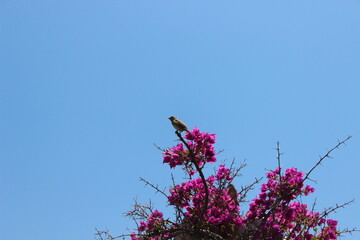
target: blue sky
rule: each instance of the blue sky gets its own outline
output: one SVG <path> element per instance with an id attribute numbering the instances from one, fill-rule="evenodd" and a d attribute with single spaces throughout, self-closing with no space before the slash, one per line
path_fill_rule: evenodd
<path id="1" fill-rule="evenodd" d="M 276 168 L 276 140 L 281 142 L 284 166 L 308 171 L 321 154 L 349 135 L 354 137 L 313 173 L 312 177 L 319 210 L 353 199 L 360 201 L 359 183 L 360 87 L 360 1 L 190 1 L 124 1 L 116 0 L 94 1 L 44 1 L 0 0 L 0 164 L 0 238 L 8 240 L 28 239 L 33 240 L 93 239 L 95 230 L 108 228 L 113 234 L 127 233 L 126 227 L 134 228 L 132 221 L 122 215 L 131 205 L 136 197 L 143 202 L 152 199 L 160 209 L 164 211 L 165 200 L 138 180 L 140 176 L 167 188 L 171 183 L 170 173 L 175 174 L 180 183 L 182 174 L 179 170 L 170 170 L 162 164 L 161 153 L 152 144 L 169 147 L 175 144 L 176 137 L 168 119 L 172 115 L 178 116 L 192 129 L 195 125 L 202 130 L 217 134 L 217 150 L 225 149 L 218 159 L 235 159 L 240 162 L 246 159 L 248 166 L 234 184 L 239 186 L 265 174 L 266 170 Z M 356 203 L 332 215 L 344 227 L 360 227 L 360 205 Z M 358 239 L 360 234 L 355 234 L 345 239 Z M 166 213 L 171 216 L 171 209 L 166 209 Z"/>

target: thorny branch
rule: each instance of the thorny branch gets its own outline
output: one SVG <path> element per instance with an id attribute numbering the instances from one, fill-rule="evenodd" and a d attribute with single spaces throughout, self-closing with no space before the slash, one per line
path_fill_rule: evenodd
<path id="1" fill-rule="evenodd" d="M 281 142 L 277 141 L 277 145 L 276 149 L 277 153 L 277 158 L 278 164 L 279 174 L 280 186 L 282 183 L 281 168 L 281 155 L 284 154 L 280 152 L 280 143 Z"/>
<path id="2" fill-rule="evenodd" d="M 166 197 L 167 197 L 166 192 L 165 194 L 164 190 L 160 190 L 158 186 L 159 185 L 155 185 L 151 183 L 145 179 L 140 177 L 140 181 L 144 182 L 146 185 L 149 185 L 156 190 L 156 194 L 158 192 L 165 196 Z"/>
<path id="3" fill-rule="evenodd" d="M 112 240 L 120 238 L 125 239 L 125 237 L 131 236 L 129 235 L 131 234 L 121 235 L 113 237 L 108 230 L 102 231 L 99 230 L 95 228 L 96 231 L 95 236 L 96 236 L 95 239 L 98 240 Z"/>
<path id="4" fill-rule="evenodd" d="M 338 144 L 331 149 L 329 150 L 328 151 L 326 154 L 321 157 L 321 155 L 319 160 L 315 165 L 315 166 L 311 168 L 311 169 L 306 175 L 302 182 L 302 183 L 306 180 L 307 180 L 312 171 L 319 165 L 321 164 L 323 160 L 327 158 L 331 158 L 330 154 L 336 149 L 338 149 L 341 145 L 345 144 L 348 140 L 352 138 L 352 136 L 348 136 L 345 140 L 342 141 L 338 141 Z"/>
<path id="5" fill-rule="evenodd" d="M 235 159 L 233 159 L 230 166 L 230 170 L 232 174 L 232 178 L 234 178 L 241 175 L 240 174 L 239 172 L 248 165 L 246 163 L 244 160 L 240 165 L 240 166 L 235 168 L 234 166 L 235 162 Z"/>
<path id="6" fill-rule="evenodd" d="M 336 211 L 337 210 L 341 208 L 345 208 L 346 206 L 351 204 L 355 202 L 354 198 L 353 200 L 346 202 L 340 205 L 336 204 L 335 207 L 331 207 L 324 210 L 321 216 L 321 218 L 323 218 L 327 216 L 331 213 Z"/>
<path id="7" fill-rule="evenodd" d="M 314 169 L 321 164 L 324 159 L 329 158 L 331 153 L 336 149 L 337 149 L 342 145 L 346 143 L 352 136 L 348 136 L 345 140 L 341 141 L 338 141 L 338 144 L 328 151 L 325 155 L 321 156 L 319 160 L 311 169 L 305 176 L 305 178 L 298 184 L 301 185 L 307 180 L 308 180 L 309 176 Z M 294 189 L 297 189 L 295 188 L 291 189 L 290 189 L 279 197 L 272 207 L 266 214 L 263 220 L 263 224 L 273 212 L 279 205 L 283 199 L 293 193 Z"/>
<path id="8" fill-rule="evenodd" d="M 149 212 L 152 213 L 153 211 L 153 207 L 151 202 L 148 203 L 144 205 L 138 203 L 136 199 L 134 199 L 134 201 L 133 210 L 126 212 L 125 215 L 126 216 L 132 217 L 135 221 L 139 219 L 147 219 L 149 216 Z"/>
<path id="9" fill-rule="evenodd" d="M 244 199 L 246 198 L 248 192 L 254 189 L 254 186 L 259 183 L 260 183 L 263 178 L 263 177 L 259 178 L 255 178 L 255 181 L 249 185 L 245 186 L 241 186 L 241 190 L 239 192 L 240 200 L 239 198 L 239 203 L 246 202 Z"/>

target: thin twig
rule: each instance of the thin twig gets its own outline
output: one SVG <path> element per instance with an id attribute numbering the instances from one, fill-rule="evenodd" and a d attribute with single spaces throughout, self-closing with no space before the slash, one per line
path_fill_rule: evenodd
<path id="1" fill-rule="evenodd" d="M 319 160 L 315 165 L 306 175 L 302 182 L 302 183 L 307 179 L 308 179 L 309 176 L 314 169 L 319 165 L 320 165 L 325 158 L 329 158 L 331 153 L 336 149 L 337 149 L 342 145 L 346 143 L 351 137 L 352 139 L 352 136 L 348 136 L 345 140 L 341 141 L 338 141 L 338 144 L 328 151 L 326 154 L 321 157 L 320 158 Z"/>
<path id="2" fill-rule="evenodd" d="M 243 200 L 246 198 L 248 192 L 252 190 L 253 190 L 254 186 L 260 182 L 263 178 L 264 177 L 262 177 L 258 179 L 256 178 L 255 177 L 255 181 L 249 185 L 244 186 L 244 187 L 242 186 L 240 191 L 239 192 L 240 199 L 239 200 L 240 203 L 245 202 L 247 202 Z"/>
<path id="3" fill-rule="evenodd" d="M 165 194 L 164 190 L 160 190 L 158 186 L 159 185 L 155 185 L 151 183 L 145 179 L 140 177 L 140 181 L 144 182 L 146 185 L 149 185 L 156 190 L 156 193 L 159 192 L 166 197 L 167 197 L 166 192 Z"/>
<path id="4" fill-rule="evenodd" d="M 279 175 L 280 187 L 282 183 L 281 168 L 281 155 L 284 154 L 280 152 L 280 143 L 281 142 L 277 141 L 277 145 L 276 149 L 277 153 L 277 159 L 278 163 Z"/>

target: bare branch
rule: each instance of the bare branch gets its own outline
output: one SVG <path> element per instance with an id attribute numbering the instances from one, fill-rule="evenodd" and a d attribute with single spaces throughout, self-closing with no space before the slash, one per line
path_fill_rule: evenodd
<path id="1" fill-rule="evenodd" d="M 347 229 L 344 229 L 340 231 L 339 230 L 339 234 L 340 236 L 345 233 L 348 233 L 352 234 L 354 232 L 360 232 L 360 229 L 354 228 L 350 229 L 346 228 Z"/>
<path id="2" fill-rule="evenodd" d="M 319 160 L 311 169 L 306 175 L 303 181 L 303 182 L 309 178 L 309 176 L 314 169 L 319 165 L 321 164 L 323 160 L 327 158 L 331 158 L 330 154 L 336 149 L 337 149 L 342 145 L 346 143 L 351 137 L 352 139 L 352 136 L 348 136 L 345 140 L 341 141 L 338 140 L 338 144 L 331 149 L 327 151 L 327 153 L 325 155 L 321 156 Z"/>
<path id="3" fill-rule="evenodd" d="M 277 145 L 276 149 L 277 153 L 278 169 L 279 169 L 279 176 L 280 186 L 282 183 L 281 168 L 281 155 L 284 154 L 280 152 L 280 143 L 281 142 L 277 141 Z"/>
<path id="4" fill-rule="evenodd" d="M 112 240 L 120 238 L 125 239 L 125 237 L 129 237 L 131 235 L 129 234 L 121 235 L 113 237 L 108 230 L 102 231 L 99 230 L 95 228 L 96 231 L 95 236 L 96 236 L 95 239 L 98 240 Z"/>
<path id="5" fill-rule="evenodd" d="M 233 159 L 231 164 L 230 166 L 230 170 L 232 174 L 231 174 L 233 178 L 238 177 L 236 176 L 240 176 L 240 173 L 239 172 L 248 165 L 247 164 L 244 160 L 240 165 L 240 166 L 236 168 L 234 166 L 235 159 Z"/>
<path id="6" fill-rule="evenodd" d="M 263 177 L 262 177 L 258 179 L 256 178 L 255 177 L 255 181 L 249 185 L 243 186 L 242 186 L 240 191 L 239 192 L 240 199 L 239 200 L 240 203 L 245 202 L 247 201 L 243 200 L 246 198 L 248 192 L 252 190 L 253 190 L 255 185 L 262 181 Z"/>
<path id="7" fill-rule="evenodd" d="M 166 193 L 165 192 L 165 188 L 164 190 L 160 190 L 158 186 L 159 185 L 155 185 L 151 183 L 145 179 L 140 177 L 140 181 L 144 182 L 146 185 L 149 185 L 156 190 L 156 193 L 159 192 L 166 197 L 167 197 Z"/>
<path id="8" fill-rule="evenodd" d="M 167 151 L 165 150 L 167 149 L 164 149 L 154 143 L 152 144 L 159 150 L 163 152 Z"/>
<path id="9" fill-rule="evenodd" d="M 346 206 L 351 204 L 355 202 L 354 198 L 353 200 L 346 202 L 340 205 L 336 204 L 335 207 L 331 207 L 324 210 L 321 216 L 321 218 L 327 217 L 330 213 L 335 212 L 337 212 L 335 211 L 341 208 L 345 208 Z"/>

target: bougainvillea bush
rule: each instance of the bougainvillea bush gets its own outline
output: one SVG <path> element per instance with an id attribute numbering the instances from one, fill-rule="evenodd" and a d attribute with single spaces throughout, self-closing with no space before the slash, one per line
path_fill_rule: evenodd
<path id="1" fill-rule="evenodd" d="M 224 164 L 219 166 L 213 175 L 205 177 L 203 171 L 204 167 L 217 161 L 217 154 L 214 147 L 216 140 L 215 134 L 204 133 L 195 128 L 183 137 L 180 132 L 176 132 L 180 141 L 176 146 L 163 150 L 163 163 L 168 164 L 170 168 L 180 168 L 186 173 L 188 181 L 177 184 L 170 188 L 168 192 L 162 192 L 167 199 L 169 205 L 174 207 L 175 211 L 173 218 L 165 218 L 163 213 L 159 210 L 154 209 L 149 205 L 134 204 L 134 209 L 127 214 L 137 221 L 138 226 L 135 232 L 127 235 L 127 239 L 136 240 L 157 240 L 170 239 L 179 240 L 202 239 L 226 239 L 230 240 L 245 239 L 255 240 L 272 239 L 312 240 L 319 239 L 329 240 L 336 239 L 343 233 L 357 230 L 339 230 L 337 221 L 328 217 L 331 212 L 350 203 L 350 202 L 328 209 L 323 212 L 317 212 L 312 208 L 298 200 L 314 192 L 314 188 L 305 184 L 311 171 L 334 150 L 350 138 L 350 137 L 339 143 L 332 149 L 306 174 L 295 168 L 281 169 L 280 162 L 280 152 L 278 156 L 278 166 L 273 170 L 268 172 L 256 198 L 249 201 L 245 201 L 246 194 L 259 180 L 247 187 L 241 187 L 238 192 L 232 184 L 233 179 L 238 176 L 240 169 L 244 166 L 234 169 L 231 165 L 228 169 Z M 156 186 L 151 185 L 159 191 Z"/>

